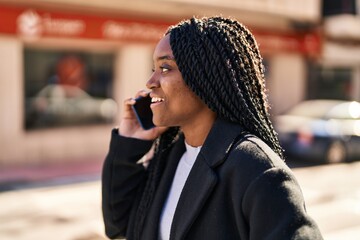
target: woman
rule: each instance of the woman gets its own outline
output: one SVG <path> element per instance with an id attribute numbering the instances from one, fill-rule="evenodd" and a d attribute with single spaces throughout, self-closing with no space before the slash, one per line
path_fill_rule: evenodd
<path id="1" fill-rule="evenodd" d="M 208 240 L 231 239 L 323 239 L 316 225 L 306 213 L 302 193 L 291 171 L 284 163 L 282 156 L 282 150 L 270 120 L 264 84 L 264 71 L 260 54 L 254 38 L 250 32 L 237 21 L 220 17 L 211 17 L 199 19 L 193 18 L 170 28 L 157 45 L 153 55 L 154 65 L 153 73 L 147 83 L 150 93 L 143 91 L 138 92 L 135 97 L 150 95 L 152 102 L 153 122 L 157 127 L 145 131 L 141 128 L 131 108 L 135 101 L 132 97 L 124 102 L 124 112 L 119 128 L 113 130 L 109 153 L 105 161 L 103 171 L 103 211 L 106 233 L 109 238 L 125 237 L 129 240 L 136 239 L 204 239 Z M 139 164 L 144 157 L 149 160 L 148 164 Z M 154 144 L 154 155 L 149 153 Z"/>

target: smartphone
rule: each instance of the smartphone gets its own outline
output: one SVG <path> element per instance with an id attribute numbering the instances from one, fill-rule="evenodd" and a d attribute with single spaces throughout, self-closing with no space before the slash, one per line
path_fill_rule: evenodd
<path id="1" fill-rule="evenodd" d="M 136 102 L 133 106 L 132 104 L 133 111 L 134 111 L 138 121 L 142 127 L 143 129 L 147 130 L 152 128 L 155 127 L 154 123 L 152 122 L 152 118 L 153 116 L 152 111 L 150 107 L 151 102 L 151 98 L 149 95 L 145 97 L 142 97 L 142 96 L 135 99 Z"/>

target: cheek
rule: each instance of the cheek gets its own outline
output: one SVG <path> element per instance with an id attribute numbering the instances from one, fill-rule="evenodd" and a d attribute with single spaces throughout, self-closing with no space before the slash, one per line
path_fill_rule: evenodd
<path id="1" fill-rule="evenodd" d="M 195 97 L 195 96 L 191 90 L 183 83 L 181 84 L 176 84 L 172 90 L 172 92 L 173 96 L 174 96 L 181 101 L 186 102 L 193 101 Z"/>
<path id="2" fill-rule="evenodd" d="M 201 100 L 198 98 L 196 94 L 192 92 L 188 86 L 185 83 L 183 79 L 180 74 L 180 76 L 175 77 L 168 81 L 163 81 L 161 85 L 162 86 L 163 90 L 169 99 L 169 107 L 174 110 L 178 111 L 182 111 L 186 110 L 187 111 L 192 108 L 193 108 L 202 104 Z"/>
<path id="3" fill-rule="evenodd" d="M 162 88 L 165 94 L 171 99 L 185 98 L 186 97 L 189 95 L 190 90 L 184 82 L 182 78 L 178 77 L 167 81 L 163 81 L 161 85 Z"/>
<path id="4" fill-rule="evenodd" d="M 182 87 L 184 88 L 180 88 L 177 90 L 179 102 L 178 106 L 182 108 L 187 111 L 194 112 L 192 111 L 196 111 L 203 107 L 205 105 L 196 94 L 191 91 L 187 86 Z"/>

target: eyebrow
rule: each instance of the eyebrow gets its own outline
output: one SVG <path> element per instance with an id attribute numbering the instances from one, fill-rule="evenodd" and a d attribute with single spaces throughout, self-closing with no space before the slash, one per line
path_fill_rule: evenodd
<path id="1" fill-rule="evenodd" d="M 175 58 L 173 56 L 167 55 L 163 55 L 165 56 L 161 56 L 157 58 L 158 62 L 160 60 L 170 60 L 175 61 Z"/>

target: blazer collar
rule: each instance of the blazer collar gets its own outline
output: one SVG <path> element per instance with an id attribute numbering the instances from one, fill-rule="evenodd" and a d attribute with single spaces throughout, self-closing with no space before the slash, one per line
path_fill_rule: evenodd
<path id="1" fill-rule="evenodd" d="M 181 194 L 175 213 L 171 229 L 170 238 L 176 240 L 184 239 L 192 224 L 195 220 L 217 183 L 218 179 L 216 174 L 213 169 L 224 161 L 225 161 L 227 153 L 243 131 L 240 126 L 217 118 L 194 164 Z"/>
<path id="2" fill-rule="evenodd" d="M 245 132 L 243 128 L 238 124 L 234 123 L 218 118 L 215 122 L 206 139 L 200 153 L 203 155 L 204 159 L 208 165 L 212 168 L 216 167 L 224 161 L 228 152 L 236 141 L 238 137 L 242 136 Z"/>

